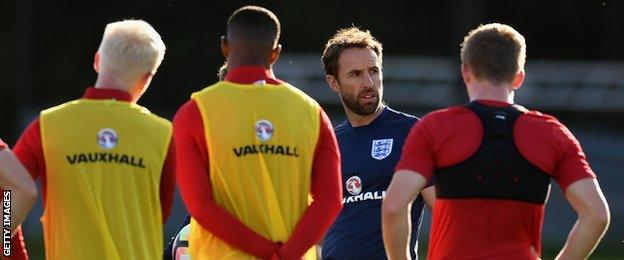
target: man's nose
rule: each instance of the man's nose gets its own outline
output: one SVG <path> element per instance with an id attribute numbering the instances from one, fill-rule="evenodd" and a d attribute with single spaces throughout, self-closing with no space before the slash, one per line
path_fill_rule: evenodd
<path id="1" fill-rule="evenodd" d="M 365 72 L 363 79 L 363 87 L 369 88 L 373 88 L 374 86 L 374 78 L 372 74 L 368 72 Z"/>

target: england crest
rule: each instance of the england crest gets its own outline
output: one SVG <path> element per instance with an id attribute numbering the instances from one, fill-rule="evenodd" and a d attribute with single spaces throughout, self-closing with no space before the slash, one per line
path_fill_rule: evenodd
<path id="1" fill-rule="evenodd" d="M 391 152 L 392 151 L 393 139 L 380 139 L 378 140 L 373 140 L 372 142 L 372 146 L 371 155 L 374 159 L 381 160 L 387 157 Z"/>

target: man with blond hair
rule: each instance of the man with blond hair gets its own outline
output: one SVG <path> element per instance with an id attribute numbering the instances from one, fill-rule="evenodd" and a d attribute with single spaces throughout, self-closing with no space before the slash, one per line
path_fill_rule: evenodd
<path id="1" fill-rule="evenodd" d="M 525 74 L 524 68 L 526 48 L 524 37 L 510 26 L 499 24 L 487 24 L 474 29 L 465 37 L 461 51 L 461 71 L 471 103 L 431 112 L 412 128 L 406 142 L 401 160 L 398 165 L 382 209 L 384 242 L 389 256 L 394 259 L 405 259 L 407 230 L 406 207 L 429 179 L 435 176 L 437 199 L 433 214 L 428 259 L 538 259 L 541 254 L 541 231 L 545 206 L 552 178 L 558 183 L 566 198 L 579 217 L 558 257 L 559 259 L 587 259 L 604 234 L 610 220 L 608 207 L 594 174 L 588 163 L 578 141 L 566 127 L 555 118 L 514 104 L 514 92 L 521 87 Z"/>
<path id="2" fill-rule="evenodd" d="M 39 117 L 30 124 L 17 143 L 14 150 L 34 178 L 41 177 L 43 191 L 44 211 L 42 218 L 47 259 L 157 259 L 162 251 L 162 224 L 168 216 L 174 187 L 174 160 L 171 122 L 150 113 L 147 109 L 136 104 L 149 85 L 164 56 L 165 46 L 159 34 L 144 20 L 126 20 L 106 25 L 102 41 L 94 60 L 94 68 L 98 75 L 95 86 L 87 89 L 82 98 L 42 111 Z"/>
<path id="3" fill-rule="evenodd" d="M 348 120 L 335 127 L 342 158 L 342 175 L 344 182 L 343 197 L 343 209 L 325 237 L 322 252 L 323 259 L 386 259 L 381 232 L 381 204 L 400 156 L 402 146 L 409 131 L 418 118 L 414 116 L 389 108 L 383 101 L 382 45 L 367 31 L 352 27 L 339 30 L 326 44 L 322 57 L 328 85 L 341 99 Z M 433 186 L 423 190 L 422 195 L 412 205 L 412 224 L 409 251 L 412 257 L 417 258 L 418 233 L 424 204 L 423 199 L 430 209 L 434 202 L 435 196 Z"/>

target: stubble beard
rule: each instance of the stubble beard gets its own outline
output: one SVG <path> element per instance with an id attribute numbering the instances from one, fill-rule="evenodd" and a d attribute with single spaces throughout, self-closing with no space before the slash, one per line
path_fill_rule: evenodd
<path id="1" fill-rule="evenodd" d="M 363 93 L 356 95 L 341 95 L 341 98 L 345 106 L 354 113 L 361 116 L 365 116 L 370 115 L 376 112 L 380 106 L 380 102 L 381 98 L 377 92 L 373 91 L 374 95 L 375 93 L 376 102 L 372 103 L 362 104 L 358 101 L 363 94 Z M 369 93 L 371 92 L 366 92 Z"/>

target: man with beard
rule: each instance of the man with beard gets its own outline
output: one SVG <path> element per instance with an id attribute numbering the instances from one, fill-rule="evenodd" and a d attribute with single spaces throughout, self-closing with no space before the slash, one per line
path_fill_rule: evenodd
<path id="1" fill-rule="evenodd" d="M 386 259 L 381 230 L 381 203 L 394 172 L 394 168 L 400 157 L 403 144 L 408 131 L 419 118 L 388 108 L 382 101 L 383 92 L 382 79 L 382 45 L 368 32 L 353 27 L 340 30 L 328 41 L 322 56 L 327 82 L 331 89 L 339 94 L 347 117 L 346 121 L 335 128 L 342 159 L 342 176 L 344 181 L 343 198 L 343 210 L 325 237 L 322 252 L 323 259 Z M 423 198 L 430 209 L 435 199 L 434 187 L 423 190 L 421 197 L 412 204 L 412 219 L 413 227 L 410 248 L 411 257 L 416 257 L 418 233 L 423 205 Z"/>

